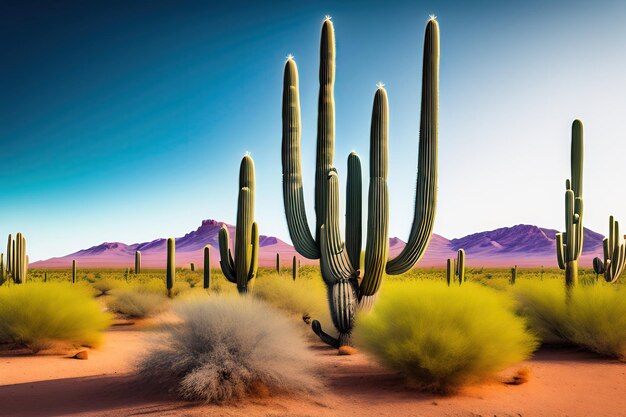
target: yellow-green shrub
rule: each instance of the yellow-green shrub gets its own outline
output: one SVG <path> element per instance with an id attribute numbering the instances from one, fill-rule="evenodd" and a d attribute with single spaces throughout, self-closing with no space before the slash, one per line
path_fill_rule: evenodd
<path id="1" fill-rule="evenodd" d="M 418 281 L 414 282 L 389 282 L 382 288 L 380 297 L 370 313 L 359 316 L 355 329 L 355 340 L 358 347 L 371 353 L 385 365 L 400 372 L 423 387 L 439 391 L 452 390 L 458 386 L 484 378 L 510 365 L 528 358 L 537 345 L 537 339 L 526 330 L 524 321 L 515 315 L 511 298 L 504 293 L 473 283 L 447 287 L 445 283 L 433 281 Z"/>
<path id="2" fill-rule="evenodd" d="M 119 289 L 114 292 L 112 298 L 106 303 L 109 311 L 131 318 L 143 318 L 151 316 L 166 309 L 168 305 L 168 300 L 166 296 L 161 293 L 132 288 Z"/>
<path id="3" fill-rule="evenodd" d="M 256 281 L 254 288 L 253 294 L 257 297 L 290 314 L 305 318 L 318 320 L 323 324 L 331 324 L 327 298 L 327 291 L 321 277 L 313 277 L 301 278 L 294 282 L 290 274 L 268 273 L 259 277 Z"/>
<path id="4" fill-rule="evenodd" d="M 529 324 L 538 332 L 545 342 L 564 341 L 572 343 L 598 353 L 626 360 L 626 288 L 607 284 L 601 281 L 594 285 L 580 285 L 573 290 L 568 298 L 562 281 L 546 281 L 542 282 L 529 282 L 515 288 L 514 292 L 520 304 L 521 312 L 529 318 Z"/>
<path id="5" fill-rule="evenodd" d="M 87 288 L 67 283 L 28 283 L 9 287 L 0 287 L 0 343 L 13 343 L 26 346 L 36 352 L 47 347 L 51 342 L 58 341 L 67 342 L 77 345 L 97 346 L 101 342 L 102 336 L 101 331 L 109 326 L 111 318 L 108 314 L 104 313 Z"/>

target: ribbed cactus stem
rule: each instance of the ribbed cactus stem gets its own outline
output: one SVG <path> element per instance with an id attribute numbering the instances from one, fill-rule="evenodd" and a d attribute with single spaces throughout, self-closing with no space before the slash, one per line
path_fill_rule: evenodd
<path id="1" fill-rule="evenodd" d="M 582 221 L 583 217 L 583 198 L 582 194 L 583 184 L 583 158 L 584 154 L 583 139 L 583 126 L 581 120 L 575 120 L 572 125 L 571 152 L 571 179 L 566 179 L 565 204 L 565 233 L 556 233 L 556 239 L 557 261 L 560 268 L 565 270 L 565 279 L 567 288 L 576 287 L 578 280 L 578 259 L 582 252 L 583 244 L 584 230 Z"/>
<path id="2" fill-rule="evenodd" d="M 228 229 L 224 224 L 219 234 L 220 258 L 220 265 L 225 276 L 229 281 L 237 284 L 237 288 L 240 293 L 244 294 L 252 290 L 258 267 L 258 256 L 259 242 L 258 227 L 254 220 L 255 176 L 253 159 L 247 154 L 242 160 L 240 167 L 239 184 L 240 188 L 238 198 L 235 247 L 235 254 L 233 258 L 230 248 L 230 239 Z"/>
<path id="3" fill-rule="evenodd" d="M 609 219 L 609 236 L 603 240 L 603 250 L 604 262 L 599 258 L 593 259 L 593 266 L 597 275 L 602 274 L 608 283 L 614 283 L 618 280 L 622 273 L 626 264 L 626 244 L 620 234 L 619 224 L 612 215 Z"/>
<path id="4" fill-rule="evenodd" d="M 205 289 L 209 289 L 210 285 L 211 278 L 210 255 L 210 245 L 206 245 L 203 250 L 204 258 L 203 283 L 203 288 Z"/>
<path id="5" fill-rule="evenodd" d="M 141 253 L 140 251 L 136 251 L 135 254 L 135 274 L 140 274 L 141 272 Z"/>
<path id="6" fill-rule="evenodd" d="M 71 277 L 71 281 L 72 283 L 76 283 L 76 271 L 77 273 L 76 259 L 72 260 L 72 266 Z"/>
<path id="7" fill-rule="evenodd" d="M 296 281 L 299 276 L 299 271 L 298 262 L 296 257 L 294 254 L 292 262 L 292 277 L 293 281 Z"/>
<path id="8" fill-rule="evenodd" d="M 460 285 L 465 282 L 465 253 L 463 249 L 459 249 L 457 253 L 457 259 L 456 274 L 458 277 L 459 285 Z"/>
<path id="9" fill-rule="evenodd" d="M 454 280 L 454 272 L 452 263 L 453 263 L 452 259 L 448 258 L 446 264 L 446 280 L 448 287 L 449 287 Z"/>
<path id="10" fill-rule="evenodd" d="M 280 255 L 278 252 L 276 255 L 276 272 L 279 273 L 280 273 L 281 266 L 280 261 Z"/>
<path id="11" fill-rule="evenodd" d="M 175 273 L 176 275 L 175 266 L 175 238 L 168 238 L 167 243 L 167 253 L 166 276 L 166 286 L 168 297 L 172 297 L 172 290 L 174 286 L 175 282 Z"/>

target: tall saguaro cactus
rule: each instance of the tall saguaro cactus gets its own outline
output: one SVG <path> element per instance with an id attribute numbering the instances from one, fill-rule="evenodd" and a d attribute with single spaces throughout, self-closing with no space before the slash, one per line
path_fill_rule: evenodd
<path id="1" fill-rule="evenodd" d="M 140 274 L 141 272 L 141 253 L 140 251 L 136 251 L 135 254 L 135 274 Z"/>
<path id="2" fill-rule="evenodd" d="M 593 259 L 593 266 L 596 274 L 602 274 L 607 282 L 614 283 L 618 280 L 622 273 L 626 264 L 626 245 L 620 234 L 619 224 L 612 215 L 609 219 L 609 236 L 603 240 L 603 248 L 604 262 L 599 258 Z"/>
<path id="3" fill-rule="evenodd" d="M 206 245 L 203 250 L 204 258 L 203 281 L 203 288 L 207 290 L 210 286 L 211 275 L 210 262 L 210 251 L 211 245 Z"/>
<path id="4" fill-rule="evenodd" d="M 26 254 L 26 239 L 21 233 L 17 233 L 14 240 L 12 240 L 12 256 L 11 265 L 12 269 L 11 272 L 14 283 L 20 284 L 26 282 L 28 263 L 28 258 Z"/>
<path id="5" fill-rule="evenodd" d="M 73 284 L 76 283 L 76 271 L 77 273 L 76 266 L 76 259 L 72 260 L 71 281 Z"/>
<path id="6" fill-rule="evenodd" d="M 230 248 L 230 239 L 227 227 L 223 225 L 219 233 L 220 265 L 225 276 L 230 282 L 235 283 L 240 294 L 244 294 L 252 290 L 258 267 L 259 234 L 257 224 L 254 219 L 255 180 L 254 163 L 250 155 L 245 155 L 240 166 L 238 203 L 237 214 L 235 249 L 235 254 L 233 258 Z"/>
<path id="7" fill-rule="evenodd" d="M 174 286 L 176 273 L 175 268 L 175 248 L 176 244 L 174 238 L 168 238 L 167 243 L 167 252 L 166 275 L 166 286 L 168 297 L 172 297 L 172 290 Z"/>
<path id="8" fill-rule="evenodd" d="M 556 233 L 556 240 L 557 260 L 560 269 L 564 269 L 566 286 L 569 288 L 576 287 L 578 280 L 578 259 L 582 252 L 583 244 L 583 198 L 582 194 L 583 184 L 583 123 L 579 120 L 574 120 L 572 127 L 571 152 L 571 179 L 566 179 L 565 206 L 565 223 L 566 229 L 565 233 Z"/>
<path id="9" fill-rule="evenodd" d="M 284 205 L 290 235 L 296 249 L 302 256 L 311 259 L 319 259 L 323 278 L 327 286 L 331 316 L 339 334 L 336 338 L 323 332 L 318 321 L 313 321 L 313 329 L 324 342 L 337 347 L 351 344 L 351 333 L 357 308 L 370 305 L 380 287 L 385 269 L 388 274 L 400 274 L 411 268 L 423 255 L 431 236 L 435 212 L 437 185 L 438 99 L 439 48 L 439 27 L 434 17 L 427 22 L 424 45 L 424 50 L 417 189 L 414 218 L 407 245 L 395 259 L 388 260 L 388 193 L 387 189 L 388 143 L 388 94 L 381 83 L 375 94 L 373 108 L 370 141 L 370 175 L 366 245 L 364 268 L 361 272 L 360 257 L 362 242 L 361 162 L 356 153 L 349 154 L 348 161 L 345 244 L 342 239 L 339 224 L 339 181 L 334 165 L 335 119 L 334 102 L 335 54 L 334 27 L 329 17 L 322 24 L 320 57 L 317 144 L 315 182 L 315 233 L 311 234 L 305 209 L 301 162 L 301 122 L 297 65 L 291 56 L 287 59 L 284 72 L 282 117 L 283 124 L 282 156 Z"/>
<path id="10" fill-rule="evenodd" d="M 457 252 L 457 258 L 455 259 L 449 258 L 447 261 L 446 279 L 448 287 L 453 282 L 458 279 L 459 286 L 465 281 L 465 253 L 463 249 L 459 249 Z"/>

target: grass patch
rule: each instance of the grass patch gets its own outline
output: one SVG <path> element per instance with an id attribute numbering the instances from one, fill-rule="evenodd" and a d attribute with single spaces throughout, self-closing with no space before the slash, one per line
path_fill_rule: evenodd
<path id="1" fill-rule="evenodd" d="M 175 308 L 183 323 L 165 327 L 165 334 L 159 334 L 152 350 L 138 365 L 139 376 L 147 382 L 168 388 L 184 399 L 214 403 L 230 402 L 243 397 L 265 395 L 280 392 L 302 393 L 314 390 L 319 384 L 311 374 L 311 358 L 295 324 L 268 305 L 249 297 L 207 297 L 178 302 Z"/>
<path id="2" fill-rule="evenodd" d="M 107 306 L 110 311 L 129 318 L 145 318 L 156 314 L 166 309 L 168 302 L 167 297 L 158 292 L 144 291 L 140 289 L 128 288 L 118 290 L 114 292 L 112 299 L 107 302 Z"/>
<path id="3" fill-rule="evenodd" d="M 611 285 L 601 281 L 591 285 L 580 285 L 573 290 L 568 301 L 563 280 L 543 282 L 527 282 L 515 288 L 514 293 L 519 302 L 521 312 L 529 318 L 529 323 L 546 343 L 561 342 L 571 343 L 600 354 L 626 360 L 626 287 Z"/>
<path id="4" fill-rule="evenodd" d="M 88 288 L 67 283 L 27 283 L 8 287 L 0 287 L 0 343 L 11 343 L 28 347 L 35 353 L 50 346 L 54 342 L 66 342 L 75 345 L 98 346 L 102 339 L 101 331 L 110 326 L 111 318 L 108 314 L 102 312 L 100 305 L 93 299 Z"/>
<path id="5" fill-rule="evenodd" d="M 451 391 L 462 385 L 488 377 L 498 371 L 529 357 L 538 344 L 536 338 L 527 331 L 523 320 L 515 315 L 510 297 L 506 294 L 474 283 L 464 283 L 461 287 L 455 286 L 447 287 L 444 282 L 424 281 L 419 282 L 386 283 L 372 312 L 359 316 L 355 330 L 355 339 L 358 347 L 371 353 L 385 365 L 400 372 L 423 388 L 436 391 Z"/>

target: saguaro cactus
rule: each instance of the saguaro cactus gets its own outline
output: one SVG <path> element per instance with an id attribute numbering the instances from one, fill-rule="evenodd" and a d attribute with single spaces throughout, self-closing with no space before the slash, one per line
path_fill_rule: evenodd
<path id="1" fill-rule="evenodd" d="M 625 260 L 626 256 L 626 245 L 620 234 L 619 223 L 611 215 L 609 220 L 609 236 L 603 240 L 603 249 L 604 261 L 596 257 L 593 261 L 593 266 L 595 271 L 598 275 L 602 274 L 607 282 L 614 283 L 618 280 L 622 273 L 626 264 Z"/>
<path id="2" fill-rule="evenodd" d="M 557 259 L 559 268 L 565 270 L 565 281 L 568 288 L 576 287 L 578 280 L 578 259 L 582 252 L 583 244 L 583 198 L 582 194 L 583 184 L 583 126 L 581 120 L 575 120 L 572 125 L 571 156 L 571 179 L 566 179 L 565 206 L 565 223 L 566 229 L 565 233 L 556 233 L 556 239 Z"/>
<path id="3" fill-rule="evenodd" d="M 172 289 L 174 285 L 175 281 L 175 273 L 176 275 L 175 266 L 175 238 L 168 238 L 167 243 L 167 254 L 166 277 L 166 285 L 168 297 L 172 297 Z"/>
<path id="4" fill-rule="evenodd" d="M 190 269 L 193 273 L 195 270 L 195 265 L 194 263 L 190 263 Z"/>
<path id="5" fill-rule="evenodd" d="M 512 268 L 511 269 L 511 276 L 510 283 L 511 285 L 515 285 L 517 276 L 517 265 L 516 265 Z"/>
<path id="6" fill-rule="evenodd" d="M 135 274 L 140 274 L 141 272 L 141 253 L 140 251 L 136 251 L 135 254 Z"/>
<path id="7" fill-rule="evenodd" d="M 465 253 L 463 249 L 459 249 L 457 252 L 457 258 L 455 259 L 449 258 L 447 261 L 447 266 L 446 277 L 447 285 L 450 286 L 450 283 L 458 280 L 460 286 L 465 280 Z"/>
<path id="8" fill-rule="evenodd" d="M 370 305 L 380 286 L 383 273 L 399 274 L 408 270 L 422 257 L 431 237 L 436 205 L 437 178 L 439 36 L 438 22 L 432 17 L 427 24 L 424 45 L 424 51 L 417 190 L 413 223 L 407 245 L 396 259 L 388 260 L 388 204 L 387 181 L 388 116 L 387 94 L 381 83 L 374 97 L 370 143 L 370 175 L 365 263 L 362 274 L 360 262 L 362 239 L 361 164 L 357 153 L 348 156 L 348 168 L 346 214 L 346 239 L 344 245 L 339 228 L 339 181 L 334 165 L 335 118 L 334 105 L 335 49 L 333 23 L 327 17 L 322 26 L 320 55 L 317 148 L 315 184 L 315 210 L 316 216 L 315 237 L 310 231 L 304 204 L 301 162 L 301 123 L 297 66 L 291 55 L 286 61 L 284 73 L 282 118 L 283 124 L 282 156 L 284 205 L 290 235 L 296 249 L 302 256 L 311 259 L 319 259 L 323 278 L 327 285 L 331 315 L 339 334 L 336 338 L 323 332 L 318 321 L 313 322 L 313 330 L 327 343 L 337 347 L 351 344 L 350 336 L 357 306 L 365 307 Z"/>
<path id="9" fill-rule="evenodd" d="M 299 267 L 297 258 L 294 254 L 292 264 L 292 277 L 293 281 L 296 281 L 299 276 Z"/>
<path id="10" fill-rule="evenodd" d="M 72 260 L 71 280 L 72 283 L 76 283 L 76 260 Z"/>
<path id="11" fill-rule="evenodd" d="M 12 276 L 13 268 L 12 259 L 13 261 L 13 238 L 11 234 L 9 234 L 8 237 L 7 247 L 6 266 L 6 270 L 8 274 Z"/>
<path id="12" fill-rule="evenodd" d="M 4 253 L 0 254 L 0 285 L 1 285 L 5 282 L 6 278 L 6 274 L 4 258 Z"/>
<path id="13" fill-rule="evenodd" d="M 203 251 L 204 255 L 204 259 L 203 280 L 203 288 L 207 290 L 210 286 L 211 275 L 210 262 L 210 245 L 206 245 L 208 246 L 205 246 Z"/>
<path id="14" fill-rule="evenodd" d="M 279 273 L 280 273 L 280 266 L 281 268 L 280 259 L 280 255 L 278 252 L 276 255 L 276 272 Z"/>
<path id="15" fill-rule="evenodd" d="M 253 159 L 247 154 L 242 160 L 240 167 L 239 184 L 235 248 L 235 257 L 233 257 L 230 248 L 230 239 L 227 227 L 223 225 L 219 233 L 220 265 L 225 276 L 230 282 L 235 283 L 240 294 L 244 294 L 252 290 L 258 267 L 258 258 L 259 240 L 258 227 L 254 219 L 255 177 Z"/>

